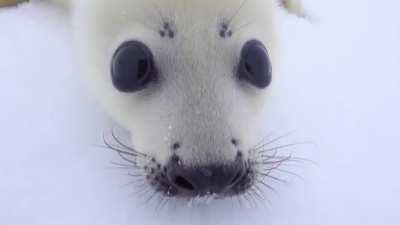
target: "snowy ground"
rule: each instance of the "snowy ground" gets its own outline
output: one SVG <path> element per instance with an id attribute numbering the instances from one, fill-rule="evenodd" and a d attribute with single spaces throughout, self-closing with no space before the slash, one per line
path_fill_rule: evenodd
<path id="1" fill-rule="evenodd" d="M 400 57 L 400 18 L 398 11 L 400 4 L 393 1 L 352 0 L 317 1 L 307 0 L 307 6 L 315 18 L 313 25 L 286 15 L 280 15 L 284 50 L 282 68 L 276 82 L 280 84 L 274 117 L 265 127 L 278 133 L 294 129 L 298 132 L 288 141 L 311 140 L 316 143 L 311 147 L 300 147 L 294 152 L 313 160 L 317 164 L 295 169 L 304 179 L 290 179 L 290 185 L 279 186 L 279 194 L 270 196 L 270 202 L 263 206 L 243 210 L 224 202 L 195 206 L 185 210 L 177 208 L 168 216 L 157 212 L 149 206 L 140 207 L 141 200 L 135 197 L 130 186 L 123 186 L 130 181 L 123 171 L 110 169 L 110 161 L 119 160 L 115 155 L 96 147 L 101 141 L 101 133 L 113 125 L 88 93 L 75 65 L 71 44 L 70 30 L 63 15 L 56 11 L 37 4 L 15 9 L 0 10 L 0 125 L 1 148 L 0 167 L 0 224 L 14 225 L 109 224 L 208 224 L 335 225 L 340 224 L 363 225 L 383 224 L 392 225 L 400 223 L 400 155 L 399 132 L 400 118 L 400 70 L 398 64 Z"/>

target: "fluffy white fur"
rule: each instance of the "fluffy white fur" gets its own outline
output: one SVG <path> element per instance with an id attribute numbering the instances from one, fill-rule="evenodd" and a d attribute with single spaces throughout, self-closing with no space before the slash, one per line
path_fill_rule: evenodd
<path id="1" fill-rule="evenodd" d="M 305 10 L 301 1 L 302 0 L 280 0 L 281 4 L 281 6 L 285 8 L 288 12 L 304 18 L 308 17 L 306 14 Z"/>
<path id="2" fill-rule="evenodd" d="M 258 0 L 247 1 L 244 5 L 243 0 L 198 0 L 194 1 L 178 0 L 152 1 L 144 0 L 129 1 L 125 0 L 106 1 L 88 0 L 76 4 L 75 21 L 76 36 L 81 53 L 83 65 L 91 83 L 101 101 L 116 120 L 132 132 L 133 142 L 136 148 L 154 157 L 161 163 L 165 163 L 172 154 L 170 147 L 174 142 L 179 141 L 182 149 L 179 154 L 185 164 L 202 164 L 230 162 L 234 160 L 237 152 L 231 142 L 232 137 L 237 138 L 243 151 L 251 148 L 257 141 L 256 131 L 261 119 L 261 109 L 268 100 L 267 96 L 270 89 L 260 91 L 248 85 L 240 83 L 235 79 L 234 69 L 238 62 L 242 45 L 250 39 L 258 39 L 266 45 L 273 60 L 276 53 L 276 36 L 274 16 L 274 6 L 272 1 Z M 128 94 L 118 92 L 112 85 L 110 78 L 110 64 L 113 53 L 120 44 L 128 40 L 140 40 L 152 49 L 161 80 L 159 86 L 152 86 L 140 93 Z M 174 39 L 162 38 L 158 33 L 164 22 L 170 22 L 177 35 Z M 222 22 L 231 20 L 232 38 L 225 39 L 219 38 L 219 29 Z"/>
<path id="3" fill-rule="evenodd" d="M 246 155 L 248 150 L 256 144 L 258 127 L 261 123 L 261 110 L 265 104 L 269 102 L 268 96 L 273 89 L 273 85 L 265 90 L 259 90 L 235 79 L 235 68 L 238 63 L 241 49 L 245 42 L 252 39 L 258 39 L 267 47 L 273 64 L 276 64 L 277 46 L 277 37 L 275 15 L 276 5 L 273 0 L 165 0 L 161 1 L 145 0 L 87 0 L 72 2 L 72 12 L 74 29 L 79 55 L 81 59 L 83 70 L 100 101 L 118 123 L 130 130 L 135 148 L 155 158 L 161 163 L 165 163 L 172 154 L 171 145 L 176 142 L 181 142 L 180 158 L 186 163 L 194 165 L 227 162 L 233 161 L 236 155 L 236 148 L 230 143 L 233 137 L 239 141 L 239 147 Z M 139 93 L 128 94 L 119 92 L 113 87 L 110 76 L 110 65 L 113 54 L 118 46 L 128 40 L 138 40 L 148 45 L 153 52 L 156 65 L 159 71 L 160 82 Z M 303 16 L 303 10 L 298 0 L 281 0 L 281 4 L 290 12 Z M 176 34 L 175 39 L 163 38 L 158 34 L 165 21 L 170 23 Z M 222 22 L 228 23 L 233 33 L 232 37 L 224 39 L 218 36 Z M 50 0 L 68 7 L 71 2 L 67 0 Z"/>

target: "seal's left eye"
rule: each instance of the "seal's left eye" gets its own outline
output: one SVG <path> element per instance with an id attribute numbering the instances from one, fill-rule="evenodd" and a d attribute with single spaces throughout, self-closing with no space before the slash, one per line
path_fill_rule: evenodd
<path id="1" fill-rule="evenodd" d="M 147 84 L 156 78 L 156 70 L 154 64 L 152 52 L 150 50 L 144 43 L 137 41 L 129 41 L 122 44 L 116 51 L 112 59 L 111 74 L 113 84 L 116 89 L 122 92 L 135 92 L 145 88 Z"/>
<path id="2" fill-rule="evenodd" d="M 263 89 L 269 86 L 272 80 L 272 67 L 268 52 L 264 45 L 260 41 L 256 40 L 249 40 L 243 47 L 241 53 L 241 57 L 238 69 L 238 76 L 240 80 L 246 81 L 258 88 Z"/>

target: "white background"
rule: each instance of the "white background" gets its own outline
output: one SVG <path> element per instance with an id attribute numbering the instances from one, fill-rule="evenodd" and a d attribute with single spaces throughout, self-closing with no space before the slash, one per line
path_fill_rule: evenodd
<path id="1" fill-rule="evenodd" d="M 278 100 L 272 109 L 275 113 L 265 128 L 278 134 L 294 128 L 298 132 L 287 141 L 313 140 L 314 146 L 296 148 L 293 153 L 314 160 L 316 164 L 290 168 L 304 178 L 288 178 L 291 184 L 278 186 L 278 194 L 267 194 L 271 202 L 257 207 L 232 207 L 232 203 L 222 202 L 195 206 L 184 209 L 178 207 L 167 213 L 156 213 L 150 204 L 143 205 L 130 186 L 123 186 L 130 181 L 124 171 L 112 169 L 109 161 L 118 161 L 118 156 L 95 146 L 101 144 L 101 135 L 113 125 L 86 89 L 74 60 L 70 29 L 60 12 L 38 4 L 26 5 L 19 9 L 0 9 L 0 223 L 9 225 L 110 224 L 205 224 L 339 225 L 400 224 L 400 105 L 400 71 L 399 67 L 400 51 L 400 3 L 393 1 L 352 0 L 319 1 L 308 0 L 306 5 L 314 20 L 311 24 L 280 12 L 283 54 L 280 71 L 275 80 L 279 86 L 276 96 Z"/>

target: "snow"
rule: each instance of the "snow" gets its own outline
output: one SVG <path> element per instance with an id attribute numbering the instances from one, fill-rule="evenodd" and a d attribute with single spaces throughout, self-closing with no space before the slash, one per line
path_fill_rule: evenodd
<path id="1" fill-rule="evenodd" d="M 280 13 L 283 53 L 276 95 L 277 99 L 271 107 L 273 114 L 266 125 L 266 129 L 278 135 L 294 129 L 296 133 L 285 142 L 312 140 L 314 145 L 295 148 L 292 153 L 314 160 L 315 164 L 291 168 L 303 178 L 288 178 L 291 184 L 278 186 L 278 194 L 268 195 L 269 202 L 256 207 L 251 205 L 238 206 L 230 202 L 213 201 L 184 207 L 176 205 L 160 211 L 150 204 L 142 204 L 144 200 L 127 183 L 132 180 L 121 170 L 111 169 L 110 161 L 119 161 L 117 156 L 98 147 L 103 132 L 114 125 L 103 112 L 87 89 L 83 79 L 79 76 L 71 44 L 70 27 L 62 13 L 38 3 L 23 6 L 17 9 L 0 9 L 0 74 L 0 125 L 1 148 L 0 167 L 0 218 L 2 224 L 35 225 L 82 224 L 217 224 L 260 224 L 285 225 L 322 224 L 329 225 L 345 224 L 360 225 L 379 224 L 392 225 L 400 223 L 400 166 L 397 161 L 400 156 L 399 107 L 400 91 L 398 86 L 400 82 L 398 62 L 400 55 L 400 19 L 397 11 L 400 5 L 394 1 L 381 2 L 369 0 L 308 1 L 305 6 L 315 19 L 310 23 Z"/>

